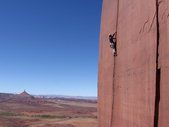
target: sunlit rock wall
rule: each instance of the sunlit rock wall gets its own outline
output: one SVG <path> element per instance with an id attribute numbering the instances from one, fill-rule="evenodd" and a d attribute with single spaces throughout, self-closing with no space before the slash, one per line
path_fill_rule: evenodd
<path id="1" fill-rule="evenodd" d="M 100 43 L 99 66 L 98 95 L 99 101 L 98 111 L 99 113 L 98 117 L 99 127 L 157 127 L 154 123 L 159 125 L 158 127 L 168 127 L 169 125 L 169 66 L 169 36 L 167 36 L 169 31 L 169 21 L 168 23 L 169 15 L 169 0 L 163 0 L 159 1 L 153 0 L 103 0 L 102 17 L 101 22 Z M 113 57 L 112 50 L 109 45 L 108 35 L 117 32 L 117 56 Z M 158 68 L 161 69 L 160 84 L 160 99 L 159 108 L 156 104 L 157 81 L 156 78 L 158 78 L 156 72 Z M 155 116 L 158 114 L 157 122 L 154 122 Z"/>

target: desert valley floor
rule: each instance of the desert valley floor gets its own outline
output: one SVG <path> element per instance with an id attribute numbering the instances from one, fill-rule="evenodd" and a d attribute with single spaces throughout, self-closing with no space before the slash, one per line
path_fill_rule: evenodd
<path id="1" fill-rule="evenodd" d="M 0 127 L 97 127 L 97 105 L 96 101 L 90 100 L 75 99 L 57 98 L 38 98 L 31 96 L 24 95 L 4 94 L 0 94 Z"/>

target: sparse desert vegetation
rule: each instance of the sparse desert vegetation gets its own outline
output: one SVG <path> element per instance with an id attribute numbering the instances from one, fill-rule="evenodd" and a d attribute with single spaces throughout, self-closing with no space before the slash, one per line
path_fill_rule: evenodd
<path id="1" fill-rule="evenodd" d="M 32 96 L 28 96 L 24 94 L 19 95 L 7 94 L 0 94 L 0 127 L 96 127 L 97 125 L 97 112 L 96 105 L 97 105 L 96 101 L 92 101 L 76 99 L 53 98 L 36 98 Z"/>

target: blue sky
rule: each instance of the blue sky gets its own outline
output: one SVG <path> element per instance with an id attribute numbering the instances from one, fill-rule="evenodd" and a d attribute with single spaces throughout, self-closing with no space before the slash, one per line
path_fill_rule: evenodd
<path id="1" fill-rule="evenodd" d="M 62 95 L 85 96 L 97 96 L 97 83 L 98 61 L 98 46 L 100 25 L 101 9 L 102 0 L 1 0 L 0 3 L 0 78 L 0 92 L 4 92 L 19 93 L 25 89 L 32 94 L 51 94 Z"/>

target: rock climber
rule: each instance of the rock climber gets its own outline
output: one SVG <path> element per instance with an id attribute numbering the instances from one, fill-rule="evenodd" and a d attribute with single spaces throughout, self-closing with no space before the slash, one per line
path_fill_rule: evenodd
<path id="1" fill-rule="evenodd" d="M 116 34 L 115 32 L 112 36 L 111 33 L 109 36 L 110 46 L 113 50 L 114 57 L 115 56 L 117 56 L 116 43 Z"/>

